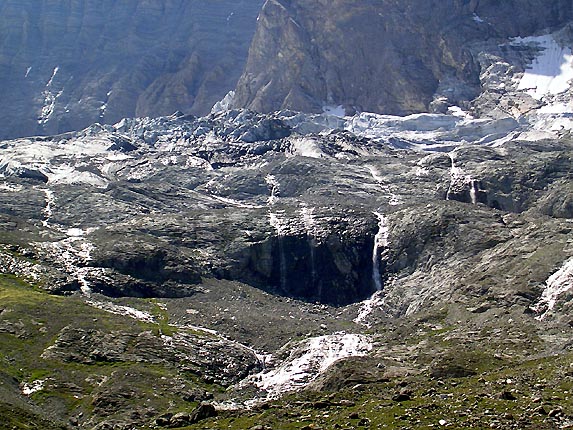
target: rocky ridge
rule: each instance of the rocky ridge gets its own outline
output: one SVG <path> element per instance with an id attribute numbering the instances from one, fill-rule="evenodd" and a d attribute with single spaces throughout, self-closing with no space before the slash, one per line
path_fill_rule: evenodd
<path id="1" fill-rule="evenodd" d="M 485 92 L 498 97 L 512 87 L 497 86 L 494 91 L 483 80 L 483 75 L 494 63 L 499 70 L 494 75 L 500 77 L 523 71 L 534 56 L 521 49 L 511 49 L 510 42 L 513 38 L 539 35 L 550 29 L 568 32 L 573 14 L 570 1 L 555 1 L 550 5 L 540 0 L 515 0 L 501 5 L 496 1 L 366 1 L 344 0 L 325 2 L 308 1 L 270 0 L 264 4 L 249 54 L 246 67 L 235 92 L 234 106 L 267 112 L 285 108 L 307 112 L 319 112 L 334 108 L 342 109 L 348 113 L 363 112 L 403 115 L 422 112 L 444 112 L 450 106 L 472 107 L 482 116 L 496 109 L 494 104 L 485 105 L 483 98 L 473 104 Z M 570 37 L 563 45 L 571 48 Z"/>

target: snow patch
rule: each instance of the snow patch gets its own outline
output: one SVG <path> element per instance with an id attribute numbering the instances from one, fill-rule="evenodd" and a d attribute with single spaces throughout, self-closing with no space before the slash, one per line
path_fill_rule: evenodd
<path id="1" fill-rule="evenodd" d="M 305 157 L 314 158 L 323 158 L 328 157 L 324 153 L 320 148 L 317 141 L 315 139 L 308 137 L 303 137 L 301 138 L 293 139 L 291 143 L 291 154 Z"/>
<path id="2" fill-rule="evenodd" d="M 82 184 L 91 185 L 100 188 L 106 188 L 109 182 L 100 176 L 92 172 L 86 171 L 80 171 L 70 164 L 65 164 L 57 167 L 53 167 L 51 172 L 46 173 L 50 184 Z"/>
<path id="3" fill-rule="evenodd" d="M 45 124 L 49 121 L 55 110 L 56 103 L 58 98 L 63 94 L 63 90 L 56 92 L 52 91 L 51 87 L 56 76 L 59 70 L 59 66 L 54 68 L 51 76 L 45 87 L 47 88 L 42 92 L 42 94 L 44 100 L 42 108 L 39 116 L 37 122 L 41 125 Z M 26 75 L 27 78 L 29 70 Z"/>
<path id="4" fill-rule="evenodd" d="M 43 390 L 45 385 L 46 380 L 44 379 L 39 379 L 28 383 L 22 383 L 21 386 L 21 391 L 23 395 L 28 396 L 36 392 Z"/>
<path id="5" fill-rule="evenodd" d="M 42 94 L 44 98 L 44 103 L 39 117 L 37 122 L 41 125 L 46 124 L 50 119 L 54 113 L 57 100 L 61 95 L 64 92 L 62 91 L 55 93 L 46 89 Z"/>
<path id="6" fill-rule="evenodd" d="M 0 184 L 0 191 L 11 192 L 18 192 L 23 191 L 24 187 L 18 184 L 12 184 L 3 182 L 1 183 Z"/>
<path id="7" fill-rule="evenodd" d="M 571 48 L 560 46 L 551 34 L 541 36 L 532 36 L 523 38 L 519 37 L 512 40 L 512 45 L 536 45 L 543 50 L 535 59 L 519 81 L 518 89 L 525 91 L 535 99 L 540 100 L 548 95 L 554 95 L 562 93 L 566 91 L 570 88 L 570 82 L 573 77 L 573 66 L 572 64 L 573 56 Z"/>
<path id="8" fill-rule="evenodd" d="M 573 289 L 573 258 L 571 258 L 565 262 L 561 268 L 547 279 L 545 283 L 545 288 L 538 303 L 532 308 L 537 313 L 541 313 L 535 318 L 539 321 L 544 320 L 548 313 L 554 309 L 559 298 L 565 293 Z"/>
<path id="9" fill-rule="evenodd" d="M 342 118 L 345 117 L 346 113 L 345 109 L 343 105 L 324 105 L 322 109 L 323 113 L 326 115 L 334 116 Z"/>
<path id="10" fill-rule="evenodd" d="M 98 301 L 90 299 L 85 302 L 94 307 L 105 311 L 111 313 L 119 315 L 124 315 L 137 320 L 144 322 L 151 323 L 155 323 L 155 319 L 150 313 L 146 312 L 127 306 L 119 305 L 109 302 Z"/>
<path id="11" fill-rule="evenodd" d="M 448 107 L 448 114 L 454 116 L 461 118 L 470 120 L 473 119 L 472 115 L 458 107 L 459 106 L 452 106 Z"/>
<path id="12" fill-rule="evenodd" d="M 85 236 L 86 232 L 87 231 L 79 228 L 71 228 L 66 230 L 66 234 L 70 237 L 80 237 Z"/>
<path id="13" fill-rule="evenodd" d="M 555 103 L 551 103 L 543 106 L 536 112 L 543 114 L 564 114 L 573 112 L 573 105 L 569 102 L 557 102 Z"/>
<path id="14" fill-rule="evenodd" d="M 306 386 L 338 360 L 349 357 L 366 355 L 372 348 L 372 344 L 365 335 L 337 333 L 308 339 L 300 342 L 294 346 L 285 360 L 274 368 L 260 373 L 249 378 L 259 388 L 267 392 L 269 398 L 277 398 L 286 393 L 291 392 Z M 271 357 L 268 364 L 272 364 L 275 358 Z"/>
<path id="15" fill-rule="evenodd" d="M 382 183 L 384 179 L 383 178 L 380 174 L 378 170 L 373 166 L 368 165 L 367 167 L 372 177 L 376 182 L 380 184 Z"/>

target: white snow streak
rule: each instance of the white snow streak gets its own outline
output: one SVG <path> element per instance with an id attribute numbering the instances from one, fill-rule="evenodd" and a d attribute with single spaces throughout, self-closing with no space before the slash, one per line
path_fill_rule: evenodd
<path id="1" fill-rule="evenodd" d="M 224 197 L 211 194 L 209 196 L 213 198 L 213 199 L 229 205 L 241 208 L 252 209 L 261 209 L 265 207 L 266 206 L 245 203 L 241 201 L 225 197 Z"/>
<path id="2" fill-rule="evenodd" d="M 48 82 L 47 81 L 46 87 L 51 87 L 53 83 L 53 81 L 57 74 L 59 70 L 59 66 L 56 66 L 53 70 L 53 72 Z"/>
<path id="3" fill-rule="evenodd" d="M 59 70 L 59 67 L 55 67 L 49 80 L 46 85 L 46 89 L 42 93 L 44 100 L 43 106 L 38 120 L 38 124 L 45 124 L 49 121 L 55 110 L 55 106 L 58 98 L 60 97 L 63 92 L 63 90 L 56 92 L 52 91 L 51 87 L 56 76 Z"/>
<path id="4" fill-rule="evenodd" d="M 547 279 L 545 284 L 545 288 L 539 301 L 532 309 L 536 312 L 542 314 L 536 317 L 536 319 L 541 321 L 546 317 L 549 312 L 553 310 L 556 305 L 559 298 L 565 293 L 573 289 L 573 258 L 571 258 L 565 262 L 561 268 Z"/>
<path id="5" fill-rule="evenodd" d="M 49 121 L 55 110 L 57 100 L 61 95 L 64 91 L 61 91 L 54 93 L 46 89 L 42 94 L 44 97 L 44 102 L 38 121 L 39 124 L 45 124 Z"/>
<path id="6" fill-rule="evenodd" d="M 122 315 L 144 322 L 151 323 L 155 323 L 155 319 L 152 315 L 148 313 L 128 306 L 118 305 L 114 304 L 110 302 L 106 302 L 98 301 L 90 299 L 85 302 L 94 307 L 105 311 L 113 314 Z"/>
<path id="7" fill-rule="evenodd" d="M 345 109 L 343 105 L 324 105 L 322 109 L 324 114 L 327 115 L 333 116 L 340 117 L 340 118 L 345 117 L 346 114 Z"/>

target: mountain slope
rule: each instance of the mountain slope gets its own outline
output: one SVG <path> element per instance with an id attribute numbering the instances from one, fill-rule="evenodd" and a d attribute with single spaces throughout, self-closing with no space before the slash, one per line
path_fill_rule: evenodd
<path id="1" fill-rule="evenodd" d="M 202 118 L 178 117 L 123 120 L 115 126 L 94 126 L 78 133 L 3 142 L 0 151 L 3 179 L 0 190 L 0 270 L 11 275 L 0 277 L 0 417 L 18 429 L 47 420 L 85 429 L 187 427 L 201 400 L 217 408 L 189 428 L 304 428 L 311 425 L 414 425 L 427 429 L 444 419 L 455 428 L 483 428 L 484 421 L 499 428 L 552 428 L 571 424 L 571 411 L 570 333 L 573 283 L 571 234 L 573 150 L 569 136 L 530 140 L 530 125 L 504 124 L 507 134 L 499 135 L 500 121 L 467 119 L 444 115 L 418 115 L 405 118 L 371 115 L 346 118 L 285 112 L 269 115 L 235 110 Z M 452 135 L 485 143 L 453 143 Z M 429 131 L 428 124 L 441 124 L 438 131 Z"/>
<path id="2" fill-rule="evenodd" d="M 338 0 L 327 2 L 308 0 L 268 0 L 264 5 L 250 50 L 246 68 L 238 84 L 234 106 L 265 112 L 286 108 L 308 112 L 321 112 L 325 106 L 343 106 L 348 112 L 363 111 L 399 115 L 443 109 L 443 105 L 465 105 L 480 93 L 480 52 L 495 49 L 509 37 L 531 35 L 543 29 L 562 26 L 573 20 L 571 1 L 545 2 L 541 0 L 515 0 L 501 4 L 496 1 L 374 1 Z"/>
<path id="3" fill-rule="evenodd" d="M 199 114 L 208 113 L 213 105 L 234 87 L 241 73 L 262 1 L 253 0 L 205 2 L 189 1 L 86 0 L 69 2 L 31 1 L 8 0 L 0 4 L 0 65 L 2 106 L 0 110 L 1 138 L 46 134 L 82 129 L 95 122 L 114 123 L 124 117 L 169 115 L 178 110 Z"/>

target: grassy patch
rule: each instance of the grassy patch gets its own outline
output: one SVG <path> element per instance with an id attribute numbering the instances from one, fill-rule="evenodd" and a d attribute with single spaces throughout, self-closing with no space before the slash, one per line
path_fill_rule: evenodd
<path id="1" fill-rule="evenodd" d="M 0 275 L 0 371 L 15 381 L 11 389 L 2 391 L 2 401 L 15 404 L 22 399 L 18 384 L 29 384 L 42 379 L 42 387 L 28 396 L 30 400 L 21 407 L 0 411 L 0 415 L 11 426 L 2 428 L 30 429 L 40 428 L 53 429 L 58 425 L 35 425 L 49 419 L 52 413 L 59 417 L 79 416 L 85 421 L 97 411 L 98 416 L 111 417 L 129 417 L 131 413 L 139 414 L 141 421 L 152 422 L 151 411 L 186 410 L 195 406 L 186 393 L 209 388 L 199 380 L 187 378 L 175 363 L 160 362 L 151 356 L 148 361 L 129 355 L 136 353 L 133 345 L 143 332 L 153 329 L 159 334 L 172 335 L 176 330 L 170 325 L 167 312 L 158 304 L 153 304 L 158 324 L 147 324 L 122 315 L 115 315 L 87 305 L 80 296 L 53 296 L 34 287 L 20 278 L 9 275 Z M 74 356 L 74 345 L 61 345 L 62 333 L 79 331 L 80 338 L 83 330 L 91 336 L 109 336 L 112 341 L 126 338 L 125 355 L 116 360 L 106 360 L 105 352 L 100 360 L 89 350 Z M 53 350 L 56 341 L 66 354 L 62 356 L 43 353 Z M 88 347 L 97 350 L 98 346 L 96 342 Z M 83 357 L 96 357 L 87 362 Z"/>

